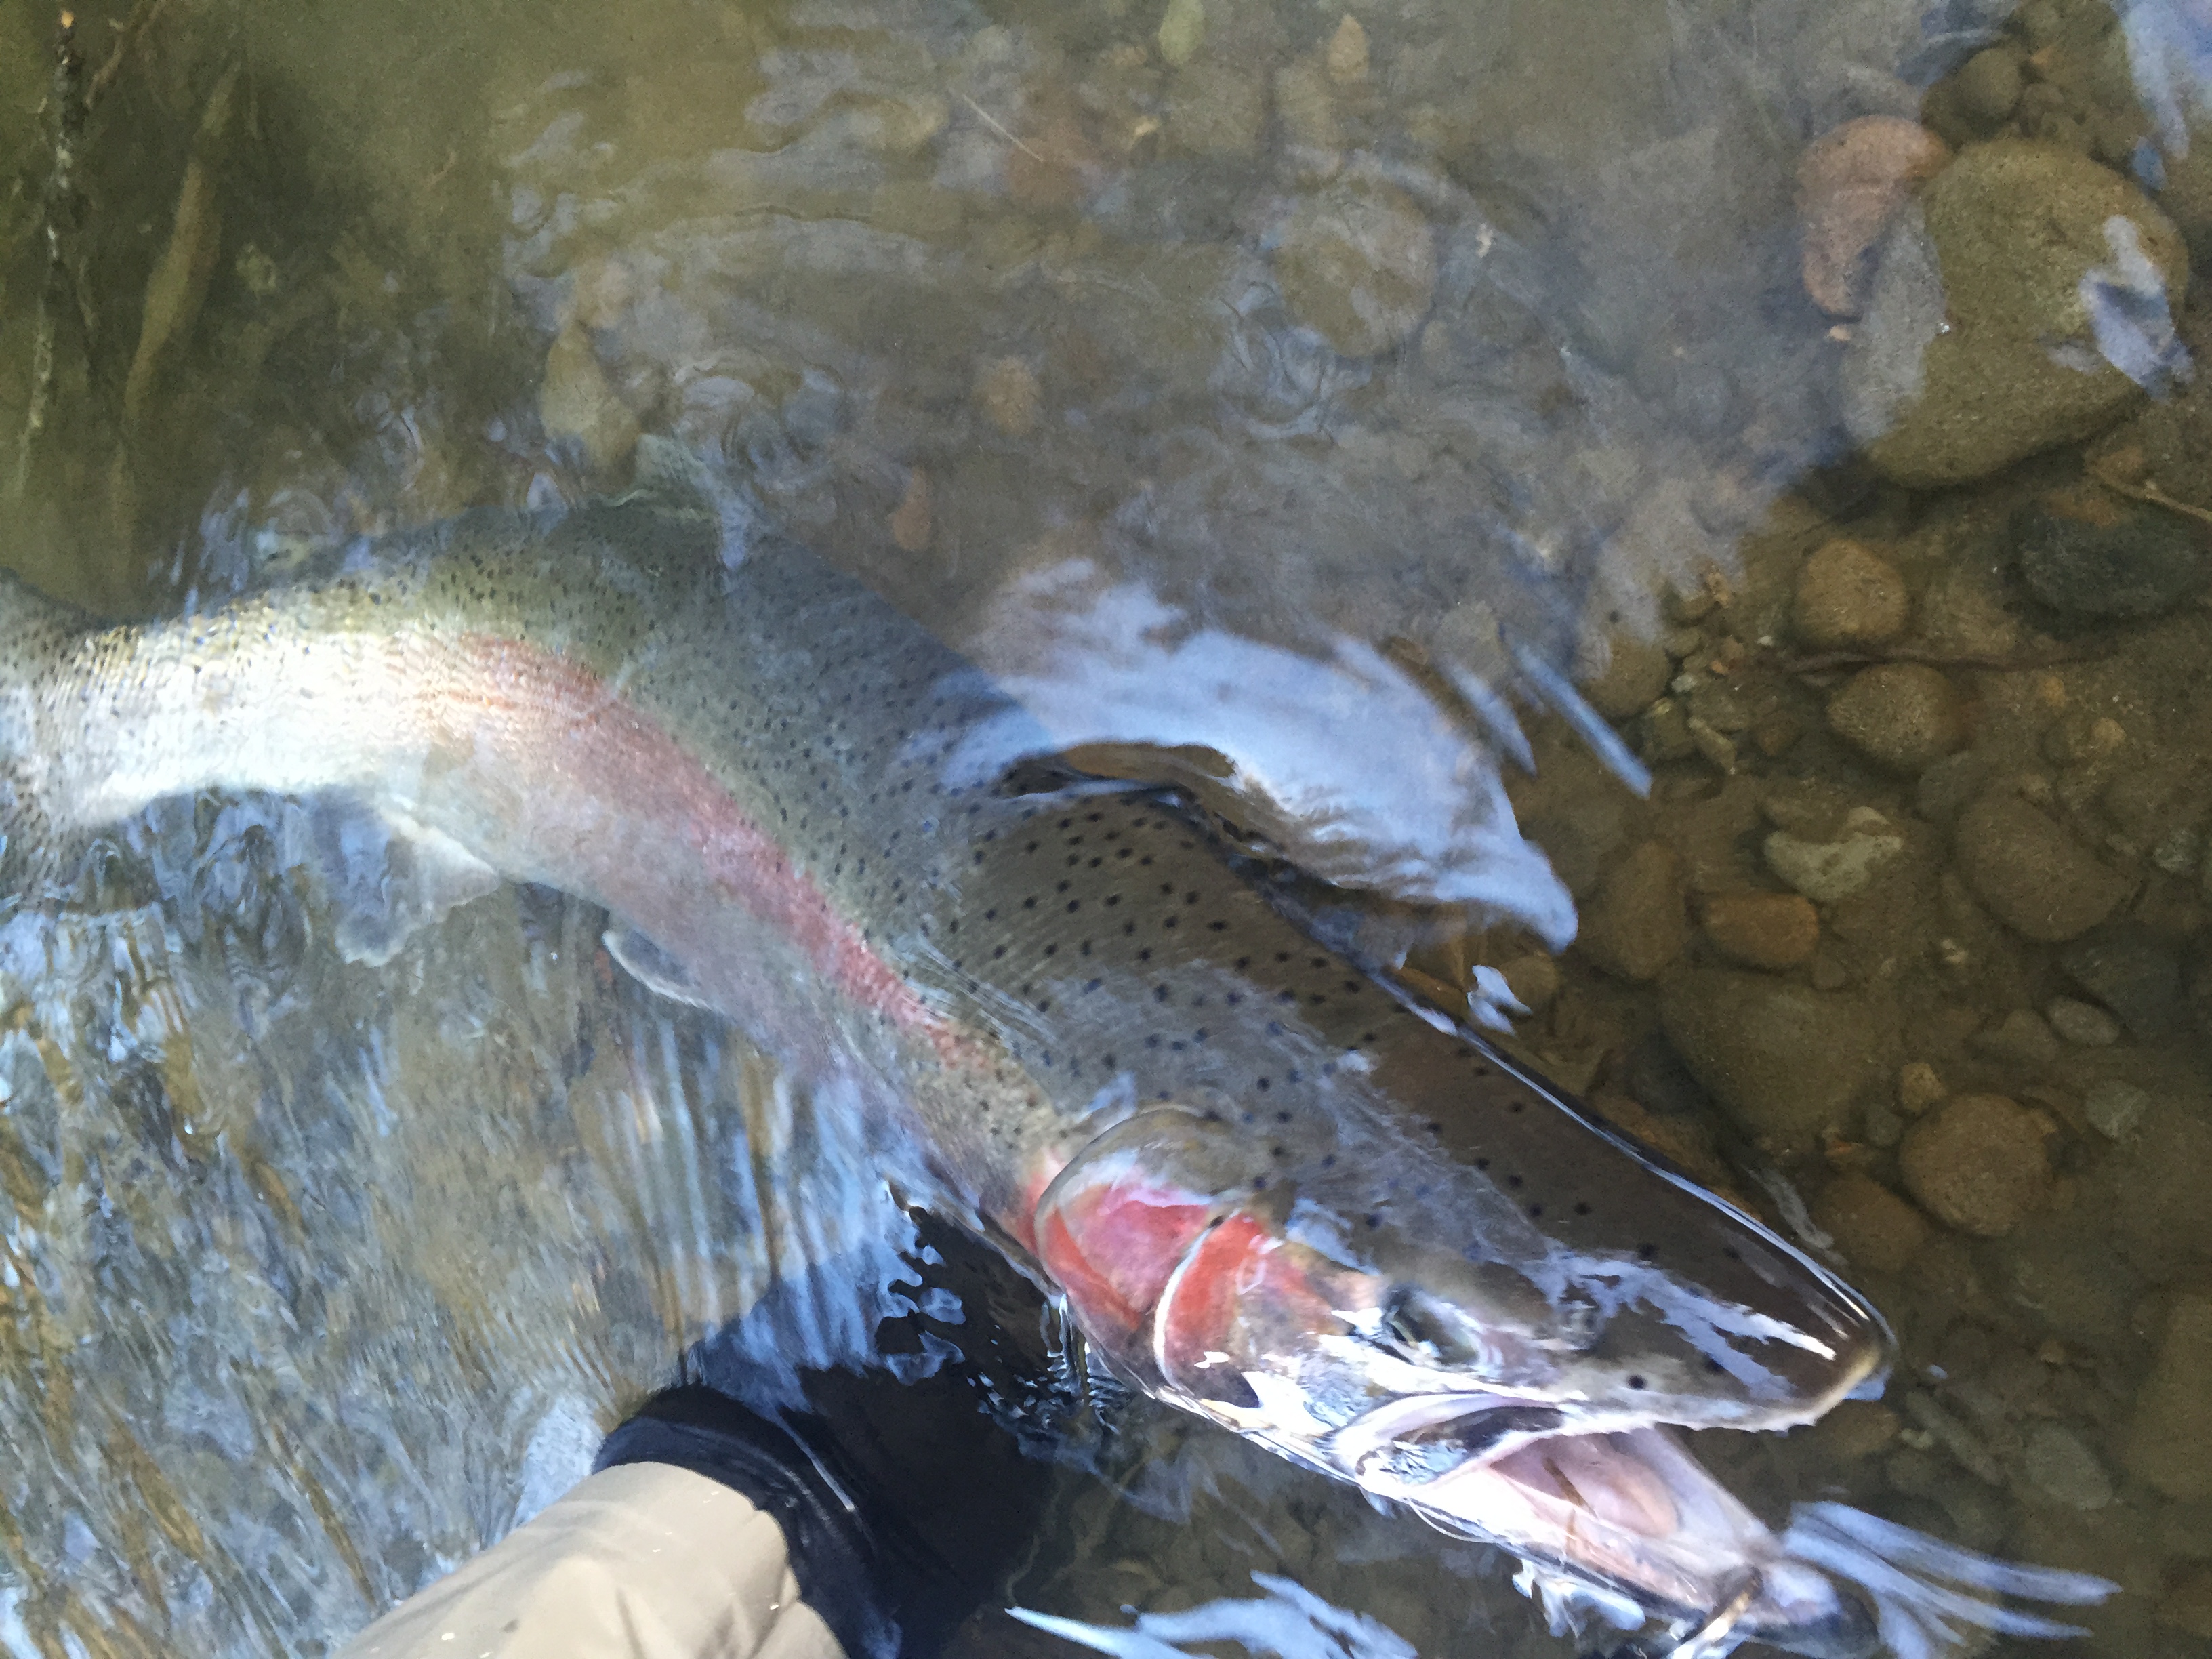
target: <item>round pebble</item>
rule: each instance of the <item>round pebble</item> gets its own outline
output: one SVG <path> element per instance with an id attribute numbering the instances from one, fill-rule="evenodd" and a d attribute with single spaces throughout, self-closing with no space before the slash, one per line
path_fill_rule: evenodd
<path id="1" fill-rule="evenodd" d="M 1690 939 L 1680 859 L 1664 844 L 1651 841 L 1632 848 L 1607 876 L 1588 908 L 1578 944 L 1583 953 L 1606 972 L 1632 981 L 1650 981 L 1680 955 Z"/>
<path id="2" fill-rule="evenodd" d="M 1955 1096 L 1914 1124 L 1901 1146 L 1899 1162 L 1906 1187 L 1923 1208 L 1950 1227 L 1980 1237 L 2000 1237 L 2008 1232 L 2045 1197 L 2051 1178 L 2042 1124 L 2033 1114 L 2005 1096 L 1979 1094 Z"/>
<path id="3" fill-rule="evenodd" d="M 1863 1173 L 1847 1173 L 1829 1182 L 1809 1211 L 1815 1224 L 1833 1237 L 1839 1249 L 1853 1264 L 1888 1275 L 1902 1273 L 1926 1242 L 1931 1230 L 1926 1218 L 1907 1201 Z"/>
<path id="4" fill-rule="evenodd" d="M 2085 1510 L 2100 1509 L 2112 1502 L 2115 1493 L 2112 1480 L 2094 1453 L 2074 1432 L 2058 1425 L 2046 1422 L 2034 1425 L 2027 1433 L 2022 1454 L 2022 1472 L 2028 1487 L 2041 1496 L 2066 1507 Z"/>
<path id="5" fill-rule="evenodd" d="M 1826 714 L 1830 728 L 1847 744 L 1879 766 L 1900 773 L 1915 773 L 1961 745 L 1966 732 L 1960 699 L 1948 678 L 1937 669 L 1920 663 L 1880 664 L 1860 672 L 1829 700 Z"/>
<path id="6" fill-rule="evenodd" d="M 1891 641 L 1904 634 L 1910 620 L 1910 599 L 1901 577 L 1889 562 L 1856 541 L 1837 538 L 1815 550 L 1800 569 L 1795 594 L 1794 626 L 1799 639 L 1811 648 L 1826 649 L 1872 646 Z"/>
<path id="7" fill-rule="evenodd" d="M 1887 1062 L 1894 1038 L 1889 1011 L 1877 1004 L 1749 971 L 1677 970 L 1662 984 L 1659 1005 L 1663 1030 L 1692 1072 L 1729 1115 L 1764 1146 L 1778 1153 L 1810 1151 L 1824 1131 L 1850 1124 L 1860 1086 Z"/>
<path id="8" fill-rule="evenodd" d="M 1939 170 L 1951 158 L 1948 149 L 1937 136 L 1911 120 L 1892 116 L 1869 116 L 1850 121 L 1824 135 L 1807 148 L 1798 167 L 1798 203 L 1802 229 L 1802 276 L 1808 295 L 1825 311 L 1838 316 L 1857 315 L 1868 286 L 1869 252 L 1916 183 Z"/>
<path id="9" fill-rule="evenodd" d="M 2134 1133 L 2153 1101 L 2147 1091 L 2123 1080 L 2108 1079 L 2095 1083 L 2086 1091 L 2082 1103 L 2084 1116 L 2099 1133 L 2113 1141 L 2124 1140 Z"/>
<path id="10" fill-rule="evenodd" d="M 2137 1395 L 2124 1445 L 2124 1460 L 2130 1471 L 2168 1498 L 2185 1500 L 2212 1499 L 2212 1300 L 2197 1293 L 2178 1296 L 2168 1315 L 2158 1354 Z"/>
<path id="11" fill-rule="evenodd" d="M 1973 55 L 1957 71 L 1954 83 L 1961 107 L 1979 120 L 1992 126 L 2008 119 L 2019 102 L 2024 83 L 2020 61 L 2013 51 L 1994 46 Z"/>
<path id="12" fill-rule="evenodd" d="M 1593 709 L 1609 720 L 1627 720 L 1643 712 L 1664 693 L 1673 671 L 1668 654 L 1660 646 L 1626 634 L 1615 634 L 1607 641 L 1607 663 L 1603 673 L 1582 684 L 1579 689 Z"/>
<path id="13" fill-rule="evenodd" d="M 1917 1117 L 1942 1102 L 1948 1091 L 1940 1077 L 1932 1066 L 1924 1061 L 1914 1061 L 1899 1068 L 1896 1093 L 1899 1109 L 1909 1117 Z"/>
<path id="14" fill-rule="evenodd" d="M 1959 872 L 1972 890 L 1998 919 L 2030 939 L 2052 944 L 2075 939 L 2106 918 L 2127 895 L 2131 884 L 2103 864 L 2061 825 L 2008 789 L 1986 792 L 1960 812 L 1954 835 L 1954 854 Z"/>
<path id="15" fill-rule="evenodd" d="M 1801 894 L 1744 893 L 1711 896 L 1705 902 L 1701 923 L 1707 940 L 1722 954 L 1744 965 L 1776 970 L 1794 967 L 1809 958 L 1819 941 L 1819 915 L 1812 902 Z"/>
<path id="16" fill-rule="evenodd" d="M 2065 1042 L 2081 1047 L 2107 1047 L 2116 1042 L 2120 1036 L 2119 1024 L 2103 1010 L 2070 997 L 2052 997 L 2044 1012 L 2051 1029 Z"/>
<path id="17" fill-rule="evenodd" d="M 1339 354 L 1368 356 L 1388 349 L 1412 336 L 1427 313 L 1437 276 L 1433 234 L 1426 218 L 1409 196 L 1389 185 L 1337 185 L 1310 197 L 1297 209 L 1285 231 L 1274 263 L 1285 301 L 1297 319 L 1323 334 Z"/>

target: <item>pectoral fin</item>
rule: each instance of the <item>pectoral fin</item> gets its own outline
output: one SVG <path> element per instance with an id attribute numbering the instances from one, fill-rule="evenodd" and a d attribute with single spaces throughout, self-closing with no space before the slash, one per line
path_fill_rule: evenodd
<path id="1" fill-rule="evenodd" d="M 692 1006 L 712 1007 L 683 965 L 649 938 L 632 928 L 619 927 L 609 927 L 602 939 L 612 957 L 633 977 L 659 995 Z"/>
<path id="2" fill-rule="evenodd" d="M 341 810 L 323 814 L 318 834 L 331 874 L 337 948 L 347 961 L 374 967 L 389 963 L 416 929 L 434 923 L 458 907 L 496 890 L 502 879 L 495 868 L 452 836 L 402 816 Z"/>

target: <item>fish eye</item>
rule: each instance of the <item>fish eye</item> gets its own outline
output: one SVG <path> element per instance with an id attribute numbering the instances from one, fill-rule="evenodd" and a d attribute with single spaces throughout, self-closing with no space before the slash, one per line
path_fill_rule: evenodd
<path id="1" fill-rule="evenodd" d="M 1407 1359 L 1438 1366 L 1464 1364 L 1475 1356 L 1457 1329 L 1458 1321 L 1416 1286 L 1401 1284 L 1393 1288 L 1382 1309 L 1378 1339 Z"/>

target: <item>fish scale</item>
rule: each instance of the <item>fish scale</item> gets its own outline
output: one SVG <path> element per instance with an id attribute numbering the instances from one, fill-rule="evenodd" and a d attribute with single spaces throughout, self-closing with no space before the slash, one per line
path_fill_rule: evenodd
<path id="1" fill-rule="evenodd" d="M 1798 1563 L 1651 1425 L 1779 1427 L 1811 1419 L 1887 1364 L 1887 1330 L 1862 1300 L 1790 1246 L 1589 1119 L 1541 1079 L 1304 931 L 1263 866 L 1167 793 L 1080 782 L 1024 792 L 1006 768 L 975 764 L 978 741 L 1012 767 L 1052 749 L 1003 692 L 863 586 L 774 539 L 728 561 L 719 520 L 695 500 L 643 494 L 563 514 L 483 513 L 339 554 L 270 586 L 185 617 L 105 629 L 0 580 L 0 889 L 59 900 L 72 847 L 156 799 L 201 789 L 342 794 L 456 867 L 562 888 L 607 909 L 616 954 L 655 989 L 718 1011 L 843 1109 L 871 1115 L 912 1154 L 886 1176 L 1014 1249 L 1109 1358 L 1152 1392 L 1544 1566 L 1690 1624 L 1726 1602 L 1742 1627 L 1820 1656 L 1865 1654 L 1874 1638 L 1856 1603 Z"/>

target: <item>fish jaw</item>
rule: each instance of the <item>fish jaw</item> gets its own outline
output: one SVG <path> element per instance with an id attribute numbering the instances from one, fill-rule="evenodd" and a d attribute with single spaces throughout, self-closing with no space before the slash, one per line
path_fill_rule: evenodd
<path id="1" fill-rule="evenodd" d="M 1723 1651 L 1742 1640 L 1757 1640 L 1810 1659 L 1869 1659 L 1881 1645 L 1875 1611 L 1860 1595 L 1807 1563 L 1789 1559 L 1780 1540 L 1731 1495 L 1662 1428 L 1540 1437 L 1418 1485 L 1382 1477 L 1364 1483 L 1376 1495 L 1401 1501 L 1440 1529 L 1498 1545 L 1522 1558 L 1539 1582 L 1553 1576 L 1571 1588 L 1625 1601 L 1631 1613 L 1676 1626 L 1678 1638 L 1702 1630 L 1711 1648 L 1685 1640 L 1686 1651 Z"/>
<path id="2" fill-rule="evenodd" d="M 1294 1193 L 1225 1180 L 1241 1164 L 1206 1114 L 1169 1107 L 1139 1112 L 1097 1136 L 1058 1170 L 1023 1231 L 1091 1340 L 1150 1391 L 1381 1498 L 1403 1503 L 1441 1528 L 1501 1546 L 1540 1570 L 1692 1630 L 1725 1607 L 1731 1626 L 1815 1659 L 1860 1659 L 1875 1650 L 1872 1616 L 1855 1593 L 1783 1553 L 1776 1538 L 1675 1443 L 1661 1423 L 1775 1430 L 1814 1419 L 1877 1375 L 1887 1362 L 1887 1334 L 1832 1352 L 1818 1386 L 1754 1405 L 1721 1391 L 1710 1404 L 1647 1389 L 1613 1398 L 1585 1388 L 1577 1361 L 1605 1337 L 1578 1327 L 1574 1298 L 1549 1322 L 1530 1310 L 1544 1299 L 1519 1267 L 1454 1260 L 1385 1274 L 1320 1243 Z M 1429 1326 L 1456 1317 L 1449 1354 L 1406 1328 L 1408 1302 Z"/>

